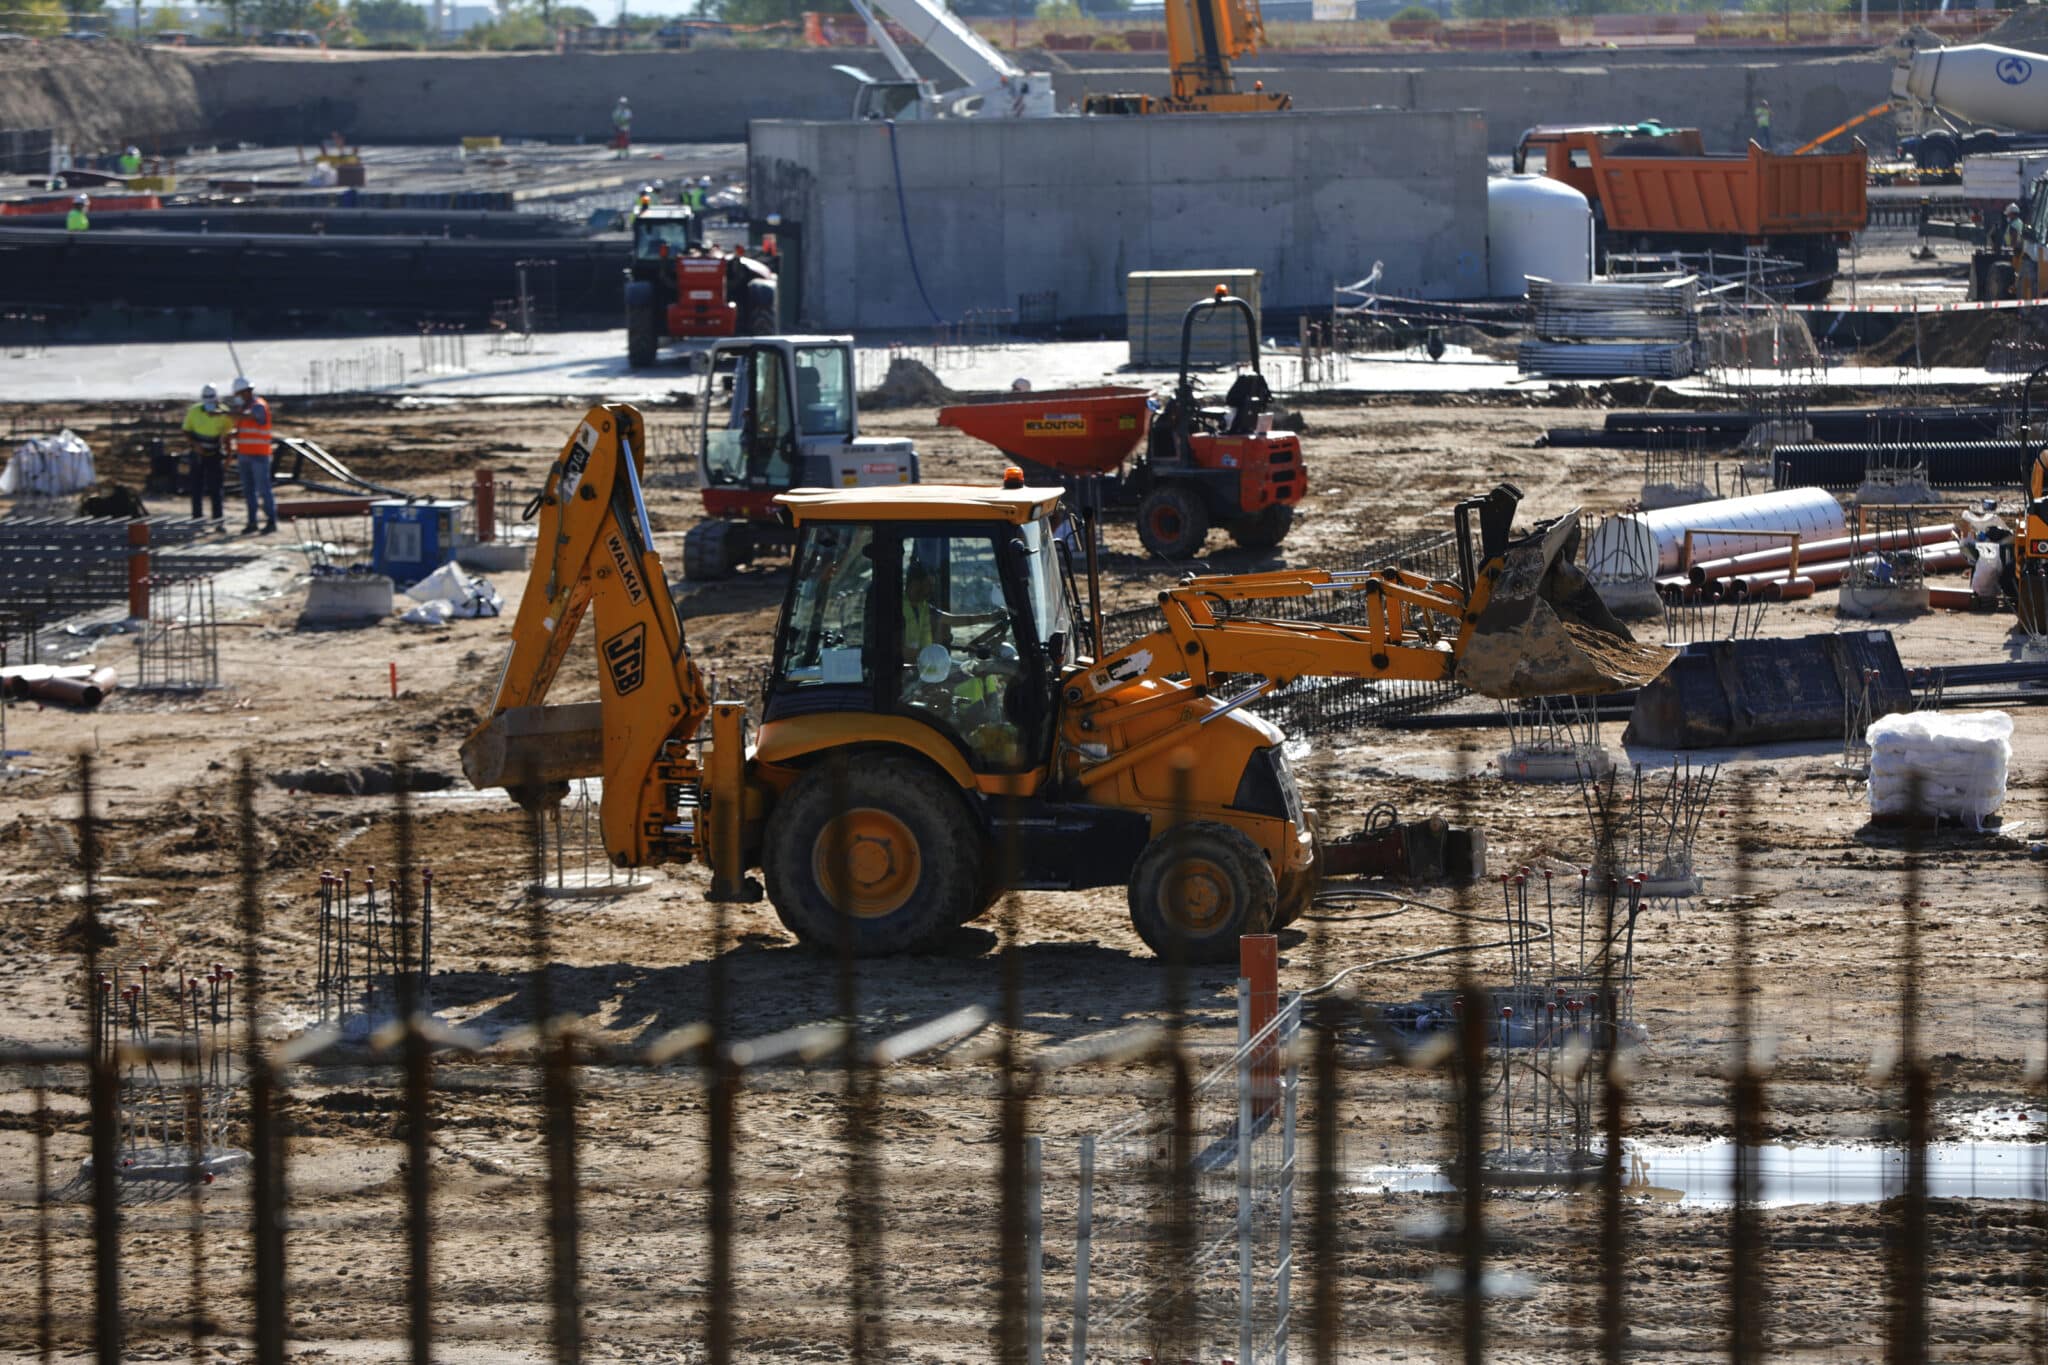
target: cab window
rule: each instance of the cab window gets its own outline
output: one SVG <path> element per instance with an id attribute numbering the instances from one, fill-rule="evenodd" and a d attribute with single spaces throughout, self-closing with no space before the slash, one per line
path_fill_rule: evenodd
<path id="1" fill-rule="evenodd" d="M 797 347 L 795 352 L 796 396 L 800 418 L 800 429 L 807 436 L 851 435 L 853 428 L 853 382 L 848 370 L 848 352 L 836 346 Z"/>
<path id="2" fill-rule="evenodd" d="M 1014 769 L 1028 760 L 1025 732 L 1019 722 L 1024 663 L 1014 631 L 1015 621 L 1003 590 L 996 538 L 987 535 L 905 537 L 898 565 L 900 587 L 897 706 L 963 743 L 978 768 Z"/>
<path id="3" fill-rule="evenodd" d="M 738 352 L 730 379 L 720 378 L 707 405 L 703 445 L 706 480 L 713 485 L 737 486 L 751 483 L 780 489 L 792 485 L 790 441 L 791 431 L 790 395 L 786 392 L 781 354 L 771 349 Z"/>
<path id="4" fill-rule="evenodd" d="M 634 220 L 635 255 L 642 259 L 655 259 L 661 255 L 661 248 L 666 244 L 670 255 L 679 256 L 698 243 L 694 217 L 651 219 L 644 217 Z"/>
<path id="5" fill-rule="evenodd" d="M 870 606 L 874 576 L 871 527 L 863 525 L 836 525 L 819 523 L 805 529 L 795 557 L 792 590 L 776 652 L 777 686 L 799 688 L 872 686 Z"/>

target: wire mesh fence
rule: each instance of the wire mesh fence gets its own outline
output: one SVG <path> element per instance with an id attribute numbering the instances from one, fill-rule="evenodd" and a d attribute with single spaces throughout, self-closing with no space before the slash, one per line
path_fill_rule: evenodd
<path id="1" fill-rule="evenodd" d="M 389 1020 L 367 1036 L 322 1026 L 291 950 L 333 928 L 330 902 L 264 891 L 252 771 L 236 787 L 237 915 L 209 945 L 222 961 L 166 974 L 157 940 L 105 873 L 106 824 L 83 763 L 75 842 L 77 967 L 40 998 L 73 1024 L 0 1048 L 12 1113 L 0 1237 L 17 1292 L 0 1297 L 0 1340 L 21 1356 L 436 1357 L 1077 1361 L 1670 1359 L 2039 1360 L 2048 1349 L 2048 1128 L 2037 1062 L 2048 989 L 2039 955 L 1996 977 L 1975 969 L 1976 942 L 1942 907 L 1919 833 L 1875 845 L 1864 904 L 1756 897 L 1754 873 L 1774 856 L 1737 789 L 1735 863 L 1724 893 L 1667 908 L 1633 962 L 1587 958 L 1588 1027 L 1526 1023 L 1527 987 L 1561 915 L 1492 911 L 1479 893 L 1325 896 L 1288 944 L 1311 986 L 1258 1027 L 1249 996 L 1232 1028 L 1229 983 L 1174 961 L 1095 1004 L 1132 1022 L 1046 1046 L 1025 1041 L 1051 1008 L 1074 1008 L 1040 946 L 1019 945 L 1015 897 L 1000 906 L 990 996 L 904 1020 L 850 957 L 764 964 L 721 902 L 682 1014 L 655 1014 L 625 1043 L 597 1017 L 636 1005 L 591 988 L 597 967 L 536 889 L 540 843 L 504 859 L 515 893 L 469 900 L 513 963 L 503 972 L 395 970 Z M 249 1162 L 209 1184 L 166 1160 L 149 1203 L 121 1153 L 178 1131 L 178 1094 L 205 1088 L 193 1131 L 205 1149 L 245 1149 Z M 392 809 L 392 958 L 426 967 L 413 801 L 401 781 Z M 1783 937 L 1816 917 L 1885 919 L 1883 972 L 1803 961 Z M 1628 871 L 1643 848 L 1608 811 L 1561 838 L 1586 865 Z M 1525 1184 L 1501 1161 L 1545 1141 L 1570 1144 L 1572 1177 Z M 778 1028 L 742 1036 L 736 995 L 778 981 Z M 1573 909 L 1602 943 L 1629 907 L 1597 884 Z M 1380 954 L 1330 973 L 1336 917 L 1375 926 L 1345 950 Z M 133 1100 L 156 1061 L 155 1100 Z"/>

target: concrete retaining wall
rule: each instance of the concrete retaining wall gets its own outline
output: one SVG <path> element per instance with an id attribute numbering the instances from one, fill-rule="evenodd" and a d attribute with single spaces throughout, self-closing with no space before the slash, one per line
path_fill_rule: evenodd
<path id="1" fill-rule="evenodd" d="M 1059 317 L 1122 326 L 1124 276 L 1131 270 L 1257 268 L 1268 312 L 1329 307 L 1333 285 L 1363 276 L 1380 259 L 1386 288 L 1442 298 L 1477 294 L 1485 286 L 1485 127 L 1474 113 L 1349 112 L 900 125 L 895 136 L 911 246 L 907 249 L 889 130 L 885 126 L 771 121 L 752 125 L 749 164 L 752 204 L 800 225 L 796 324 L 804 330 L 915 329 L 980 308 L 1015 308 L 1022 293 L 1057 291 Z M 912 272 L 910 248 L 931 298 L 927 309 Z"/>
<path id="2" fill-rule="evenodd" d="M 571 54 L 336 54 L 330 59 L 259 50 L 196 53 L 189 59 L 216 136 L 267 141 L 317 137 L 334 127 L 364 141 L 449 141 L 466 134 L 602 138 L 610 105 L 623 92 L 634 102 L 636 135 L 648 140 L 740 141 L 750 119 L 841 119 L 851 107 L 854 82 L 832 68 L 842 62 L 886 72 L 875 51 L 699 50 L 677 53 Z M 1825 57 L 1703 53 L 1699 57 L 1509 53 L 1324 57 L 1282 55 L 1240 68 L 1241 77 L 1291 92 L 1298 109 L 1478 110 L 1487 122 L 1490 152 L 1506 153 L 1524 128 L 1539 122 L 1656 119 L 1705 129 L 1711 146 L 1732 151 L 1750 129 L 1749 113 L 1759 95 L 1772 100 L 1780 138 L 1812 137 L 1886 97 L 1890 67 L 1870 55 Z M 1163 93 L 1168 85 L 1163 56 L 1113 54 L 1035 54 L 1025 64 L 1053 70 L 1062 108 L 1091 91 L 1126 89 Z M 952 80 L 921 56 L 919 65 L 946 85 Z M 1886 127 L 1865 125 L 1869 138 L 1887 137 Z"/>

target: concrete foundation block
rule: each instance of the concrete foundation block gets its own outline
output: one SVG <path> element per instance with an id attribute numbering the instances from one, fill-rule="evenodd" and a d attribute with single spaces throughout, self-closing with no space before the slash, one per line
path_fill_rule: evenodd
<path id="1" fill-rule="evenodd" d="M 333 575 L 316 577 L 309 583 L 306 602 L 299 619 L 301 626 L 360 624 L 382 620 L 392 613 L 395 600 L 395 586 L 391 578 L 381 575 Z"/>
<path id="2" fill-rule="evenodd" d="M 1862 619 L 1906 616 L 1922 614 L 1929 610 L 1929 595 L 1925 586 L 1911 587 L 1880 587 L 1858 586 L 1843 583 L 1838 600 L 1838 616 Z"/>

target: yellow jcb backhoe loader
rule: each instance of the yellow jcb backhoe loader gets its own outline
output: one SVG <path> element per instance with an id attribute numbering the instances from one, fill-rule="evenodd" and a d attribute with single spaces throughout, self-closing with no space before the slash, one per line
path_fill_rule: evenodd
<path id="1" fill-rule="evenodd" d="M 1304 811 L 1276 727 L 1249 713 L 1247 704 L 1304 676 L 1461 681 L 1489 697 L 1594 692 L 1641 684 L 1663 669 L 1665 651 L 1632 643 L 1571 566 L 1575 518 L 1511 537 L 1518 492 L 1508 485 L 1457 509 L 1463 582 L 1430 581 L 1398 570 L 1362 575 L 1297 569 L 1237 577 L 1190 577 L 1160 595 L 1161 628 L 1120 650 L 1100 649 L 1099 586 L 1089 560 L 1084 604 L 1070 546 L 1093 544 L 1093 528 L 1070 525 L 1056 487 L 935 485 L 790 492 L 777 499 L 797 538 L 758 734 L 747 735 L 744 704 L 712 701 L 688 651 L 647 522 L 639 479 L 644 428 L 629 405 L 592 408 L 552 468 L 540 500 L 537 551 L 492 715 L 463 744 L 464 770 L 477 787 L 505 785 L 528 805 L 552 799 L 568 779 L 601 774 L 603 843 L 618 865 L 705 861 L 716 898 L 758 897 L 755 868 L 782 922 L 802 939 L 831 948 L 845 931 L 861 955 L 909 950 L 982 913 L 1003 890 L 1126 886 L 1136 930 L 1159 953 L 1177 941 L 1190 960 L 1229 959 L 1239 935 L 1285 924 L 1306 906 L 1319 879 L 1313 813 Z M 1366 593 L 1369 623 L 1341 626 L 1232 616 L 1229 604 L 1326 593 Z M 580 705 L 541 705 L 586 610 L 594 613 L 601 700 Z"/>

